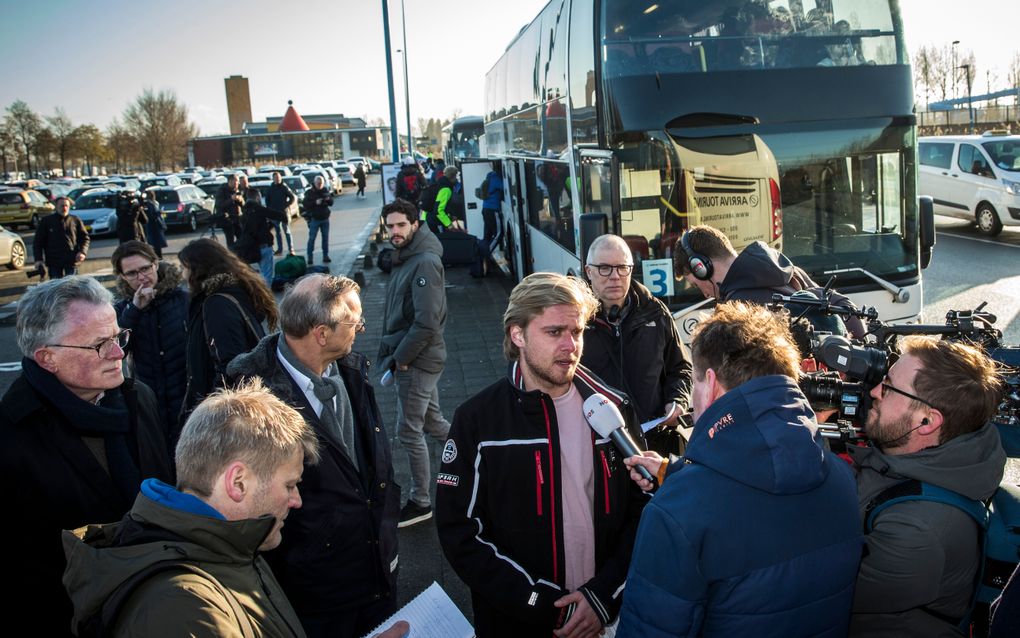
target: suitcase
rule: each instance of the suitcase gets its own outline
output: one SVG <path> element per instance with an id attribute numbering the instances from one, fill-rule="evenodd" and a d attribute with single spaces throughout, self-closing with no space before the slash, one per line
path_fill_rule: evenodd
<path id="1" fill-rule="evenodd" d="M 475 263 L 478 258 L 478 238 L 466 232 L 447 231 L 439 234 L 438 237 L 443 248 L 442 263 L 446 266 L 469 266 Z"/>

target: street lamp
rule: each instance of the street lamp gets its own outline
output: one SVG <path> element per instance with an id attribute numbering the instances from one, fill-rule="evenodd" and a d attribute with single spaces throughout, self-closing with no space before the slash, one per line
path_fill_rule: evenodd
<path id="1" fill-rule="evenodd" d="M 406 19 L 404 9 L 404 0 L 401 0 L 402 33 L 403 37 L 403 50 L 402 50 L 404 66 L 404 75 L 405 93 L 406 113 L 408 132 L 408 147 L 409 153 L 414 159 L 414 153 L 413 136 L 411 128 L 411 120 L 409 98 L 408 69 L 406 35 Z"/>
<path id="2" fill-rule="evenodd" d="M 973 135 L 974 129 L 974 113 L 972 104 L 971 87 L 972 80 L 971 77 L 971 64 L 964 64 L 956 68 L 964 69 L 966 73 L 967 85 L 968 110 L 969 114 L 969 133 Z"/>
<path id="3" fill-rule="evenodd" d="M 392 162 L 400 162 L 399 143 L 399 138 L 396 119 L 396 111 L 393 87 L 392 65 L 388 9 L 388 0 L 382 0 L 382 15 L 384 31 L 384 40 L 387 77 L 388 98 L 391 128 L 392 154 Z"/>
<path id="4" fill-rule="evenodd" d="M 958 63 L 957 56 L 958 46 L 960 42 L 959 40 L 954 40 L 952 43 L 953 69 L 953 74 L 952 78 L 953 82 L 953 99 L 956 99 L 958 97 L 957 90 L 957 77 L 956 70 L 958 69 L 957 64 Z"/>

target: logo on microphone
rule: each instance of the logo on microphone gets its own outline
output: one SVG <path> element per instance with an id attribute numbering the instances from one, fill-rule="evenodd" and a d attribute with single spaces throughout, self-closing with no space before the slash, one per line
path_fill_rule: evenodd
<path id="1" fill-rule="evenodd" d="M 719 432 L 726 427 L 732 424 L 734 421 L 733 417 L 731 413 L 728 413 L 719 419 L 709 428 L 708 433 L 709 438 L 712 439 Z"/>

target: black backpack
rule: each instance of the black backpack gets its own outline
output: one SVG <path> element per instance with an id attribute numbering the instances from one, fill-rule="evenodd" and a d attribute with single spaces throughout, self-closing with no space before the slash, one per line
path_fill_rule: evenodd
<path id="1" fill-rule="evenodd" d="M 438 183 L 432 183 L 423 189 L 418 202 L 419 209 L 428 213 L 432 213 L 435 212 L 436 201 L 438 193 L 441 187 Z"/>

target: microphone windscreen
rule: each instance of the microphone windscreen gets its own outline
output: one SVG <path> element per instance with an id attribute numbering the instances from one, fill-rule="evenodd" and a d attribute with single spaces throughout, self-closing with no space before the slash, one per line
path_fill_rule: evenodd
<path id="1" fill-rule="evenodd" d="M 616 405 L 609 400 L 606 396 L 596 392 L 584 401 L 583 408 L 584 416 L 592 428 L 603 438 L 608 438 L 613 431 L 624 426 L 624 419 Z"/>

